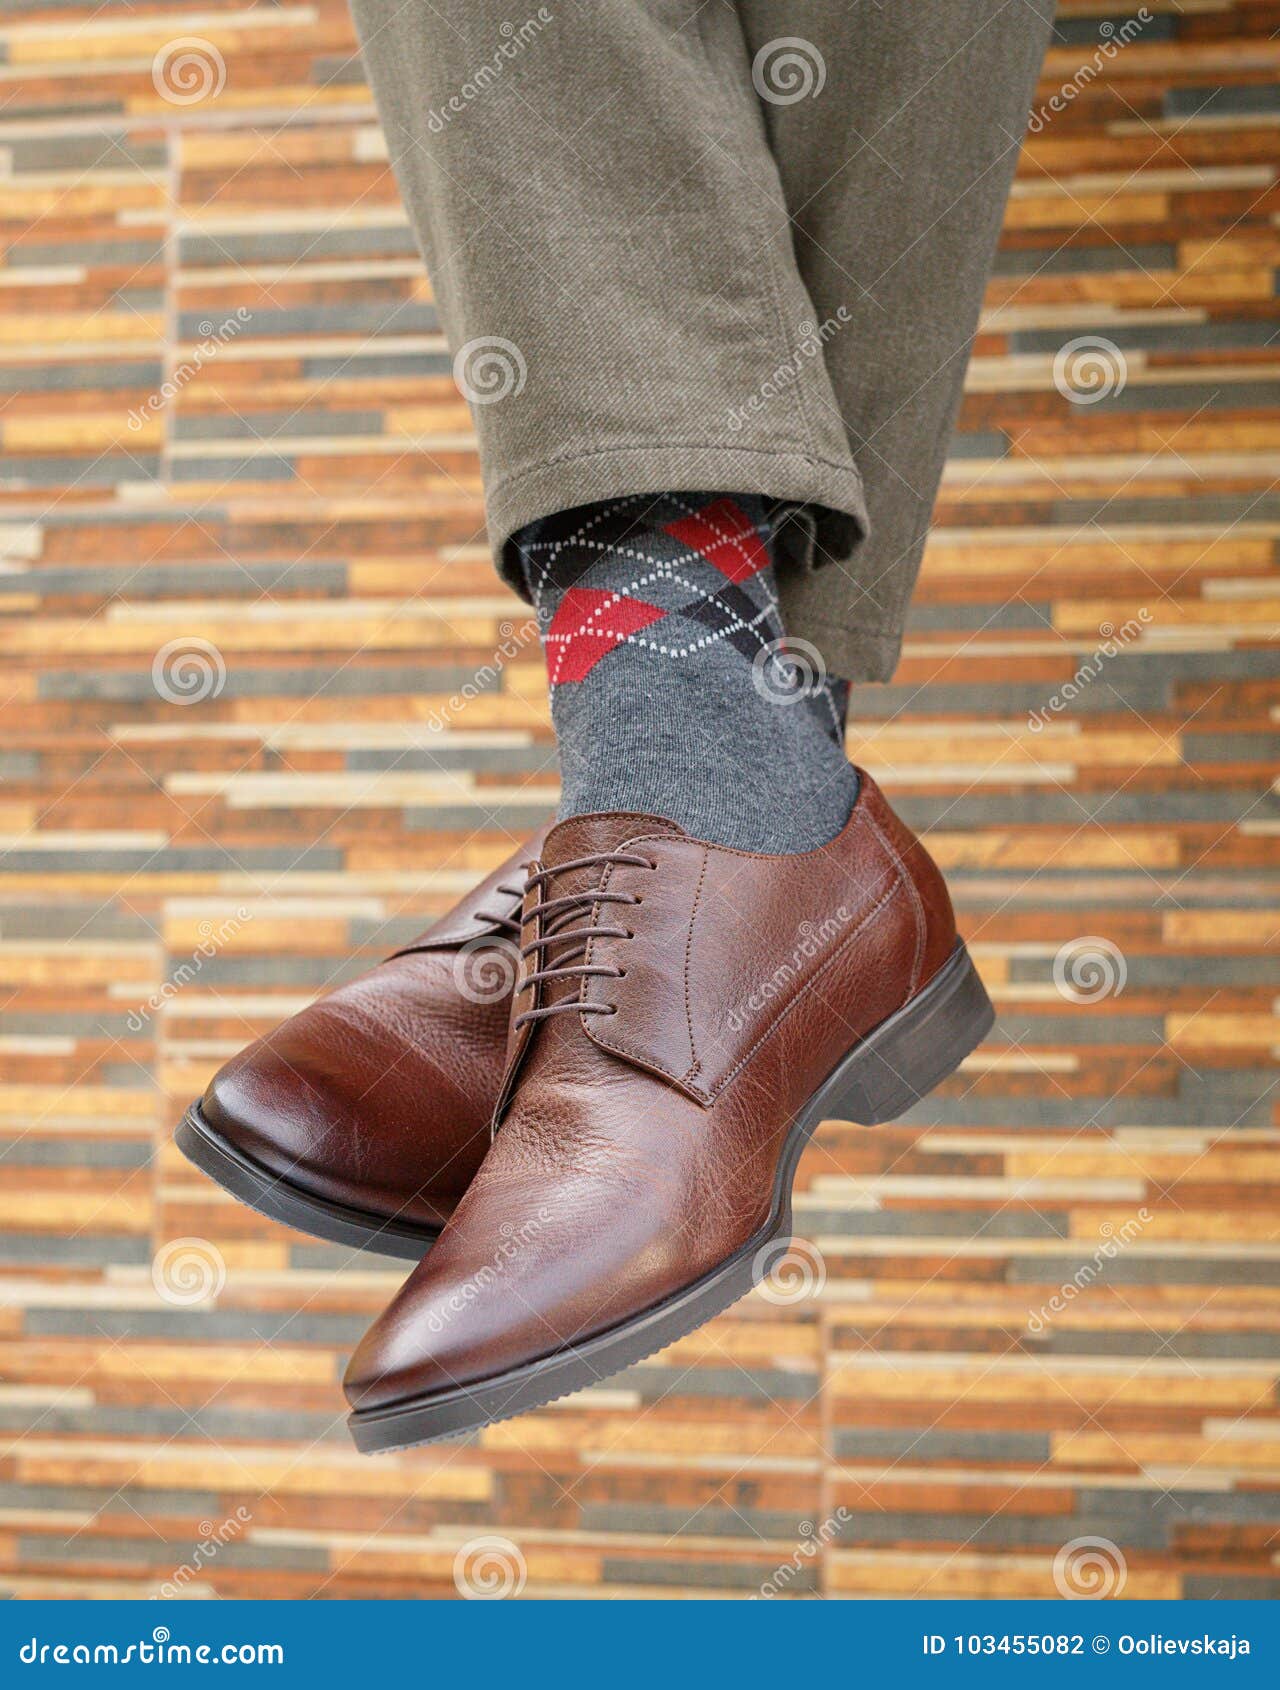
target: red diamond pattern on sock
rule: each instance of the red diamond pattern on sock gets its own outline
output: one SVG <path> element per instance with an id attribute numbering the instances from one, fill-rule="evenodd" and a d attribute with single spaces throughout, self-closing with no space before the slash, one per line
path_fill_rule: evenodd
<path id="1" fill-rule="evenodd" d="M 733 498 L 725 497 L 714 501 L 698 512 L 665 525 L 665 531 L 687 547 L 699 553 L 733 583 L 739 583 L 757 573 L 772 561 L 768 546 L 757 527 Z"/>
<path id="2" fill-rule="evenodd" d="M 598 589 L 572 588 L 565 594 L 544 637 L 550 684 L 554 686 L 583 680 L 603 657 L 632 635 L 664 617 L 668 612 L 641 600 Z"/>

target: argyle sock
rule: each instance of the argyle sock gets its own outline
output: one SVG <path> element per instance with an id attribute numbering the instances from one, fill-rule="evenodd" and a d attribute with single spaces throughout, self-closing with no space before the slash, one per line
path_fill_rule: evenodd
<path id="1" fill-rule="evenodd" d="M 527 585 L 538 611 L 548 668 L 562 776 L 561 818 L 612 809 L 664 815 L 707 842 L 774 854 L 812 850 L 840 832 L 857 794 L 857 779 L 842 750 L 847 686 L 829 680 L 815 648 L 786 639 L 778 608 L 772 546 L 777 519 L 756 496 L 701 493 L 634 496 L 580 508 L 531 524 L 514 537 Z"/>
<path id="2" fill-rule="evenodd" d="M 832 705 L 832 718 L 830 730 L 838 745 L 843 749 L 847 730 L 848 713 L 850 698 L 850 683 L 846 680 L 829 676 L 825 680 L 826 689 Z"/>

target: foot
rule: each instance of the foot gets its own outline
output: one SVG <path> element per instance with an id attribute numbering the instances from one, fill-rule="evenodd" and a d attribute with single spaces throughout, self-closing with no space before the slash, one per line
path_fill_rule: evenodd
<path id="1" fill-rule="evenodd" d="M 701 843 L 667 819 L 616 813 L 571 818 L 551 830 L 526 893 L 523 918 L 527 972 L 515 999 L 510 1053 L 492 1149 L 435 1248 L 361 1343 L 345 1379 L 355 1440 L 362 1450 L 389 1449 L 474 1429 L 599 1381 L 692 1330 L 750 1289 L 789 1234 L 791 1180 L 810 1130 L 829 1115 L 870 1123 L 895 1118 L 952 1071 L 992 1025 L 992 1010 L 957 934 L 941 874 L 865 775 L 854 810 L 835 840 L 807 854 L 758 855 Z"/>
<path id="2" fill-rule="evenodd" d="M 490 1146 L 490 1122 L 505 1061 L 509 1011 L 517 970 L 516 942 L 525 864 L 542 848 L 540 833 L 414 943 L 285 1022 L 223 1067 L 177 1129 L 176 1142 L 190 1160 L 247 1205 L 312 1236 L 417 1261 L 430 1248 Z"/>

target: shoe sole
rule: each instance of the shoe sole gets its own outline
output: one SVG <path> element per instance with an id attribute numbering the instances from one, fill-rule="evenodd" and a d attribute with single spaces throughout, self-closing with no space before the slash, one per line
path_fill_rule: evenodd
<path id="1" fill-rule="evenodd" d="M 897 1119 L 952 1074 L 994 1026 L 995 1012 L 964 945 L 959 943 L 946 964 L 920 993 L 858 1043 L 816 1092 L 791 1126 L 776 1175 L 771 1219 L 750 1241 L 714 1270 L 646 1312 L 583 1343 L 473 1385 L 350 1414 L 347 1425 L 361 1453 L 385 1452 L 466 1433 L 531 1410 L 604 1380 L 687 1335 L 744 1296 L 778 1263 L 778 1246 L 790 1241 L 792 1184 L 799 1159 L 815 1127 L 825 1118 L 849 1119 L 869 1127 Z"/>
<path id="2" fill-rule="evenodd" d="M 175 1132 L 175 1142 L 187 1159 L 231 1195 L 263 1215 L 319 1239 L 406 1260 L 420 1261 L 439 1235 L 439 1230 L 383 1217 L 323 1199 L 259 1165 L 212 1128 L 204 1118 L 198 1102 L 191 1105 Z"/>

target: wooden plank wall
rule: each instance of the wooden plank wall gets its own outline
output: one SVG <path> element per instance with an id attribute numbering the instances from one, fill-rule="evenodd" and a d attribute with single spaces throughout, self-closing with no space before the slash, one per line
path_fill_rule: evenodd
<path id="1" fill-rule="evenodd" d="M 893 685 L 858 696 L 852 745 L 932 840 L 1003 1022 L 960 1080 L 906 1123 L 875 1132 L 831 1123 L 803 1164 L 798 1224 L 809 1246 L 790 1280 L 610 1385 L 462 1444 L 369 1461 L 348 1447 L 337 1384 L 353 1341 L 399 1280 L 396 1266 L 308 1243 L 226 1201 L 172 1151 L 171 1123 L 214 1068 L 249 1038 L 415 931 L 551 806 L 555 786 L 540 657 L 484 554 L 472 438 L 390 173 L 343 2 L 0 2 L 0 774 L 0 1593 L 452 1596 L 485 1560 L 529 1594 L 1051 1594 L 1074 1581 L 1133 1596 L 1280 1596 L 1280 1135 L 1277 1130 L 1277 536 L 1280 532 L 1280 5 L 1271 0 L 1149 0 L 1150 21 L 1121 47 L 1125 5 L 1066 0 L 1038 101 L 1072 87 L 1026 148 L 905 659 Z M 506 642 L 510 653 L 461 710 L 447 702 Z M 162 70 L 188 35 L 217 49 L 205 66 Z"/>

